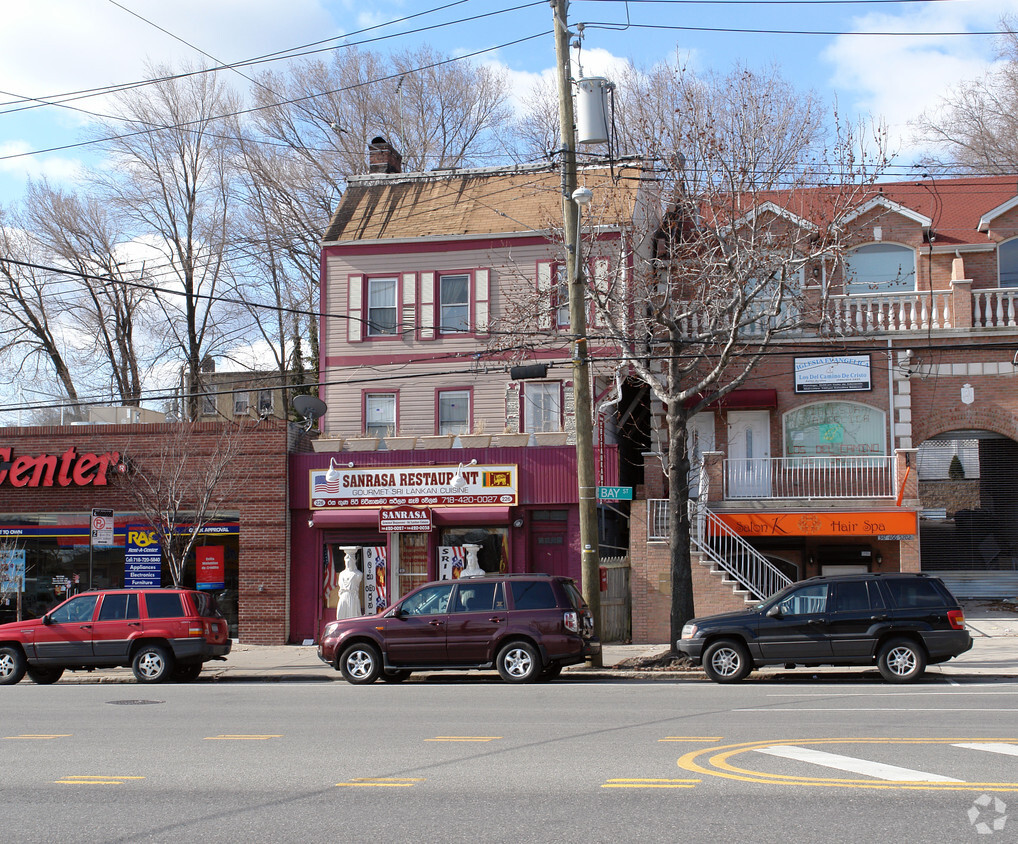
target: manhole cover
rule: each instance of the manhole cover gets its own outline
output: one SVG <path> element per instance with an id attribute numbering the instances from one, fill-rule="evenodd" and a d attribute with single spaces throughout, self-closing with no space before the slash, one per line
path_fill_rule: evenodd
<path id="1" fill-rule="evenodd" d="M 109 701 L 108 703 L 112 705 L 139 705 L 162 704 L 166 701 L 158 700 L 128 699 L 126 700 L 119 700 Z"/>

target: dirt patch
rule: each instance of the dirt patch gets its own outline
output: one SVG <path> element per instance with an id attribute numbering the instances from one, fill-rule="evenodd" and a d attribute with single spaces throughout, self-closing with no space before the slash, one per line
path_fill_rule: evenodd
<path id="1" fill-rule="evenodd" d="M 627 658 L 614 666 L 619 669 L 642 671 L 695 671 L 700 669 L 691 662 L 689 658 L 683 655 L 675 655 L 665 651 L 659 654 L 655 655 Z"/>

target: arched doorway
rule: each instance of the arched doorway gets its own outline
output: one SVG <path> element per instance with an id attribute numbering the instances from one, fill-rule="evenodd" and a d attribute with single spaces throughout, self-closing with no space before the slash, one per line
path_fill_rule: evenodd
<path id="1" fill-rule="evenodd" d="M 957 597 L 1014 597 L 1018 592 L 1018 479 L 1014 470 L 1018 463 L 1018 443 L 1000 434 L 983 430 L 963 430 L 940 434 L 920 444 L 917 458 L 921 506 L 920 521 L 920 548 L 922 569 L 941 577 Z"/>

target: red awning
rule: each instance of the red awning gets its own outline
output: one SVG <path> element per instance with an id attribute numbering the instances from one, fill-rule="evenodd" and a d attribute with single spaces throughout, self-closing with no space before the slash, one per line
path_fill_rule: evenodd
<path id="1" fill-rule="evenodd" d="M 439 507 L 431 509 L 435 524 L 444 525 L 488 524 L 507 524 L 510 520 L 510 507 Z M 365 509 L 335 510 L 317 510 L 313 512 L 313 526 L 318 528 L 329 527 L 377 527 L 379 520 L 379 509 Z"/>
<path id="2" fill-rule="evenodd" d="M 736 389 L 719 400 L 711 402 L 707 407 L 711 409 L 747 409 L 772 408 L 777 406 L 777 389 Z M 703 396 L 698 396 L 687 400 L 686 405 L 691 406 L 699 402 Z"/>

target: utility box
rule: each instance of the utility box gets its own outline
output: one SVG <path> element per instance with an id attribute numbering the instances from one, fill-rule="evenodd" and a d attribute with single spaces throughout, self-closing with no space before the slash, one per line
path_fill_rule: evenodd
<path id="1" fill-rule="evenodd" d="M 593 144 L 608 143 L 609 137 L 607 94 L 612 85 L 605 77 L 590 77 L 578 80 L 577 85 L 576 110 L 576 139 L 578 144 Z"/>

